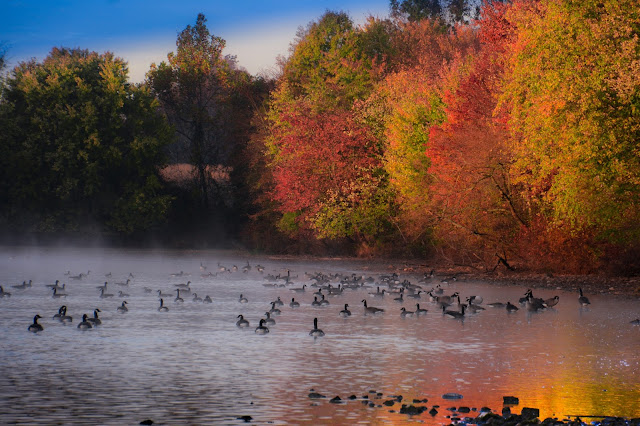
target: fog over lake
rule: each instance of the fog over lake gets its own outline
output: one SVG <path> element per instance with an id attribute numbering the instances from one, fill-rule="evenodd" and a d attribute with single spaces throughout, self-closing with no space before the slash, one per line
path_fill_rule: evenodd
<path id="1" fill-rule="evenodd" d="M 519 303 L 527 288 L 499 286 L 440 273 L 425 279 L 421 273 L 403 270 L 383 261 L 264 257 L 232 252 L 2 247 L 0 251 L 0 284 L 9 295 L 0 298 L 0 348 L 3 360 L 0 369 L 0 423 L 49 424 L 135 424 L 150 418 L 157 424 L 244 424 L 240 416 L 251 416 L 253 424 L 449 424 L 449 415 L 476 417 L 483 406 L 501 414 L 504 396 L 519 397 L 519 404 L 509 407 L 516 414 L 524 407 L 540 408 L 540 418 L 593 415 L 640 417 L 640 326 L 629 323 L 640 316 L 638 300 L 626 297 L 585 294 L 592 304 L 580 306 L 577 292 L 533 289 L 534 298 L 560 297 L 557 306 L 533 313 Z M 458 292 L 463 303 L 471 295 L 482 297 L 481 310 L 456 318 L 444 314 L 425 292 L 439 287 L 445 296 Z M 265 336 L 254 332 L 278 296 L 284 303 Z M 403 404 L 436 408 L 437 414 L 406 415 L 399 412 Z M 77 329 L 84 313 L 93 318 L 96 308 L 102 323 L 87 330 Z M 510 314 L 504 307 L 490 308 L 489 303 L 510 301 L 520 309 Z M 53 318 L 64 304 L 72 321 L 66 323 Z M 328 305 L 312 306 L 320 285 Z M 401 308 L 414 312 L 418 302 L 427 314 L 401 316 Z M 37 313 L 43 330 L 36 333 L 27 331 Z M 51 287 L 58 279 L 66 297 L 54 297 Z M 410 283 L 401 301 L 394 300 L 405 279 Z M 366 315 L 362 301 L 385 312 Z M 325 336 L 313 338 L 314 317 Z M 236 326 L 240 313 L 251 323 L 247 328 Z M 420 285 L 420 297 L 410 297 L 409 288 Z M 176 302 L 178 285 L 190 283 L 179 293 L 184 302 Z M 448 408 L 470 407 L 470 413 L 461 414 Z M 345 288 L 340 294 L 330 294 L 327 286 Z M 159 289 L 168 312 L 160 312 Z M 339 315 L 348 303 L 351 317 Z M 447 310 L 458 310 L 455 296 Z M 327 397 L 317 399 L 308 397 L 312 391 Z M 117 311 L 125 300 L 128 312 Z M 341 404 L 328 401 L 340 395 Z M 289 307 L 292 298 L 301 306 Z M 387 294 L 377 297 L 378 287 Z M 209 295 L 213 303 L 200 301 Z"/>

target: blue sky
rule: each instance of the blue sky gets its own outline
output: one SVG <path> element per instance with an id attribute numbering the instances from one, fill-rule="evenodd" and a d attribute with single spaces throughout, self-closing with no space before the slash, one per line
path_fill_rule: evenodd
<path id="1" fill-rule="evenodd" d="M 184 0 L 179 1 L 101 0 L 2 0 L 0 7 L 0 40 L 8 50 L 9 67 L 13 67 L 19 62 L 34 57 L 41 61 L 55 46 L 78 47 L 101 52 L 110 51 L 129 62 L 131 81 L 141 81 L 152 62 L 161 62 L 170 51 L 175 51 L 176 35 L 189 24 L 194 25 L 198 13 L 205 13 L 210 32 L 225 39 L 227 43 L 225 53 L 237 55 L 239 64 L 253 74 L 267 72 L 274 67 L 276 56 L 285 54 L 299 27 L 319 18 L 326 10 L 343 11 L 348 13 L 356 23 L 362 23 L 368 15 L 387 17 L 389 8 L 389 0 L 314 0 L 254 1 L 248 0 L 206 1 Z"/>

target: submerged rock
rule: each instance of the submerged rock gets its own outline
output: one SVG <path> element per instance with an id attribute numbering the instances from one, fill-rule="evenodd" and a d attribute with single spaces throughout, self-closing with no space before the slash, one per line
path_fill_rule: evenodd
<path id="1" fill-rule="evenodd" d="M 419 406 L 409 405 L 403 404 L 400 410 L 400 414 L 417 415 L 421 414 L 428 409 L 424 406 Z"/>
<path id="2" fill-rule="evenodd" d="M 316 392 L 310 392 L 308 396 L 309 398 L 313 399 L 317 399 L 326 398 L 326 396 Z"/>
<path id="3" fill-rule="evenodd" d="M 441 396 L 443 397 L 441 398 L 451 400 L 457 399 L 461 399 L 464 397 L 460 394 L 456 393 L 447 393 Z"/>
<path id="4" fill-rule="evenodd" d="M 252 417 L 248 415 L 245 415 L 237 417 L 237 419 L 242 420 L 245 422 L 251 422 L 252 418 Z"/>
<path id="5" fill-rule="evenodd" d="M 535 408 L 523 407 L 521 414 L 522 418 L 526 420 L 532 420 L 537 418 L 540 416 L 539 409 Z"/>
<path id="6" fill-rule="evenodd" d="M 508 405 L 518 405 L 519 403 L 519 398 L 512 396 L 503 396 L 503 404 Z"/>

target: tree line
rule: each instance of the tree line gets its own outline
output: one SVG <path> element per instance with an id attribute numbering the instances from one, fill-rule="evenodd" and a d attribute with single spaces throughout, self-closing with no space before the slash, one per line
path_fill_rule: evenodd
<path id="1" fill-rule="evenodd" d="M 631 0 L 590 1 L 556 0 L 471 1 L 391 0 L 389 18 L 371 18 L 359 26 L 344 12 L 328 11 L 299 31 L 275 78 L 252 77 L 223 52 L 225 41 L 209 32 L 203 15 L 177 36 L 177 51 L 150 69 L 144 84 L 128 83 L 126 63 L 112 55 L 56 47 L 43 62 L 22 62 L 4 78 L 1 106 L 0 222 L 6 231 L 53 233 L 64 231 L 97 233 L 133 240 L 152 236 L 168 243 L 208 244 L 232 240 L 254 249 L 293 253 L 340 253 L 366 255 L 436 255 L 451 262 L 487 269 L 525 267 L 552 272 L 589 272 L 609 268 L 637 271 L 640 251 L 640 12 Z M 178 165 L 184 165 L 187 178 L 181 182 Z"/>

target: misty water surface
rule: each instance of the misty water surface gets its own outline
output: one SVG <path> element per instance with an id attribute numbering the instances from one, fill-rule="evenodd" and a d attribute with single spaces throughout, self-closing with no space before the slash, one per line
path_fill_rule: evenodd
<path id="1" fill-rule="evenodd" d="M 460 320 L 447 317 L 425 297 L 396 302 L 394 296 L 372 297 L 388 265 L 378 262 L 261 258 L 224 252 L 38 249 L 0 249 L 0 283 L 11 296 L 0 298 L 0 347 L 3 361 L 0 367 L 0 423 L 135 424 L 150 418 L 157 424 L 243 424 L 238 416 L 251 415 L 254 424 L 402 424 L 406 423 L 449 424 L 450 407 L 490 408 L 500 413 L 504 396 L 518 396 L 520 405 L 510 407 L 515 414 L 523 407 L 539 407 L 541 417 L 576 415 L 640 416 L 640 327 L 628 323 L 640 315 L 638 300 L 589 294 L 592 304 L 586 308 L 579 307 L 576 293 L 534 289 L 535 297 L 561 297 L 556 308 L 537 313 L 491 308 Z M 526 289 L 450 280 L 439 274 L 421 285 L 427 290 L 441 283 L 446 294 L 481 295 L 485 304 L 496 301 L 516 303 Z M 328 298 L 329 306 L 312 307 L 314 289 L 305 271 L 374 278 L 367 286 Z M 402 404 L 382 405 L 392 395 L 403 395 L 403 403 L 426 398 L 429 402 L 416 405 L 439 406 L 436 416 L 425 413 L 412 417 L 397 412 Z M 253 331 L 278 295 L 285 303 L 268 335 L 258 336 Z M 187 283 L 199 297 L 211 296 L 213 303 L 192 302 L 194 295 L 182 295 L 184 303 L 174 303 L 176 284 Z M 101 309 L 102 326 L 85 331 L 76 329 L 84 313 L 92 316 L 95 308 Z M 429 311 L 425 316 L 401 318 L 400 307 L 414 311 L 416 302 Z M 66 326 L 51 317 L 65 304 L 74 321 Z M 53 299 L 50 287 L 57 280 L 66 285 L 67 298 Z M 274 282 L 285 286 L 285 280 L 269 281 L 264 276 L 288 273 L 293 277 L 285 287 L 264 286 Z M 386 310 L 383 315 L 364 315 L 361 300 Z M 315 339 L 308 335 L 316 316 L 326 336 Z M 37 313 L 45 330 L 36 334 L 26 331 Z M 113 298 L 101 299 L 97 287 L 106 281 Z M 252 324 L 247 330 L 236 327 L 237 316 L 242 313 Z M 170 311 L 159 312 L 158 290 L 171 295 L 163 298 Z M 399 279 L 418 284 L 419 275 L 399 274 Z M 347 302 L 353 315 L 345 319 L 338 315 Z M 311 389 L 328 397 L 317 401 L 308 397 Z M 462 400 L 443 400 L 445 393 L 460 393 Z M 116 310 L 125 299 L 130 310 L 123 315 Z M 295 310 L 288 306 L 293 296 L 302 304 Z M 364 395 L 381 407 L 370 407 L 361 400 Z M 237 271 L 220 273 L 218 263 L 227 268 L 239 267 Z M 347 402 L 338 405 L 328 401 L 337 395 Z M 33 287 L 13 287 L 31 279 Z M 308 284 L 303 294 L 290 290 Z M 248 263 L 253 268 L 244 274 L 241 268 Z M 263 274 L 256 270 L 258 263 L 265 267 Z M 238 302 L 241 292 L 249 303 Z M 131 278 L 129 286 L 116 285 Z M 118 298 L 118 290 L 130 295 Z"/>

